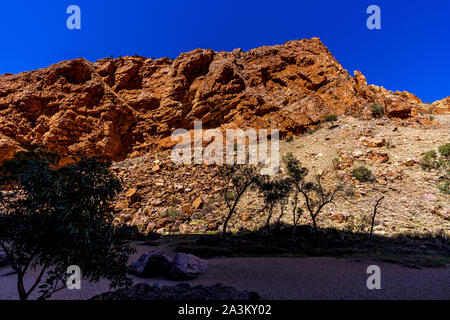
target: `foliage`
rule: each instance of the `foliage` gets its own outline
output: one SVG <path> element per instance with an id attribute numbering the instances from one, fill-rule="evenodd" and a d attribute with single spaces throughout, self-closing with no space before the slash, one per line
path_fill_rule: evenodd
<path id="1" fill-rule="evenodd" d="M 372 172 L 368 169 L 363 166 L 362 166 L 358 168 L 357 168 L 352 171 L 352 176 L 361 182 L 366 182 L 370 180 L 372 176 Z"/>
<path id="2" fill-rule="evenodd" d="M 338 116 L 336 115 L 327 115 L 326 117 L 325 115 L 324 121 L 329 122 L 333 122 L 338 120 Z"/>
<path id="3" fill-rule="evenodd" d="M 301 166 L 299 160 L 295 158 L 292 153 L 287 153 L 283 158 L 283 163 L 285 164 L 288 178 L 289 178 L 292 184 L 292 195 L 291 204 L 292 208 L 291 210 L 293 226 L 293 234 L 295 235 L 296 230 L 299 220 L 303 214 L 303 210 L 300 205 L 300 192 L 302 184 L 304 180 L 308 173 L 308 169 Z"/>
<path id="4" fill-rule="evenodd" d="M 435 169 L 439 168 L 440 165 L 438 160 L 436 151 L 432 150 L 425 153 L 420 162 L 421 165 L 424 170 L 427 169 Z"/>
<path id="5" fill-rule="evenodd" d="M 109 202 L 121 188 L 120 182 L 109 170 L 108 165 L 93 159 L 83 159 L 78 162 L 57 168 L 58 156 L 34 150 L 29 152 L 20 152 L 11 160 L 4 162 L 0 169 L 0 243 L 18 277 L 18 291 L 20 299 L 27 299 L 34 290 L 39 286 L 42 299 L 47 299 L 55 292 L 65 288 L 66 270 L 71 265 L 79 266 L 85 279 L 96 282 L 103 278 L 109 279 L 111 288 L 130 285 L 131 281 L 126 275 L 128 257 L 134 250 L 128 244 L 123 228 L 113 226 L 111 216 L 106 212 Z M 29 289 L 25 289 L 23 278 L 32 269 L 39 270 L 38 275 Z"/>
<path id="6" fill-rule="evenodd" d="M 171 209 L 167 209 L 164 216 L 167 217 L 175 218 L 180 216 L 182 214 L 179 211 L 174 208 L 169 208 Z"/>
<path id="7" fill-rule="evenodd" d="M 450 194 L 450 180 L 448 179 L 442 179 L 442 182 L 439 186 L 438 184 L 438 189 L 445 194 Z"/>
<path id="8" fill-rule="evenodd" d="M 311 135 L 313 134 L 319 130 L 320 130 L 320 126 L 317 126 L 312 129 L 307 131 L 307 133 Z"/>
<path id="9" fill-rule="evenodd" d="M 424 170 L 436 169 L 437 170 L 439 169 L 442 173 L 440 180 L 440 184 L 437 186 L 439 190 L 445 194 L 450 194 L 450 143 L 446 143 L 438 148 L 440 156 L 438 157 L 437 151 L 432 150 L 425 153 L 420 162 L 421 165 Z"/>
<path id="10" fill-rule="evenodd" d="M 345 226 L 345 230 L 346 232 L 355 233 L 369 233 L 370 229 L 371 222 L 371 218 L 369 214 L 365 214 L 363 215 L 359 215 L 357 216 L 353 215 L 349 217 L 347 222 Z"/>
<path id="11" fill-rule="evenodd" d="M 378 118 L 383 116 L 385 112 L 384 111 L 384 106 L 377 103 L 375 103 L 370 106 L 370 109 L 373 117 Z"/>
<path id="12" fill-rule="evenodd" d="M 271 178 L 268 176 L 262 176 L 257 182 L 257 186 L 259 190 L 263 195 L 264 202 L 265 206 L 264 209 L 268 211 L 267 221 L 266 222 L 266 228 L 269 229 L 270 227 L 270 222 L 273 215 L 273 210 L 276 204 L 280 204 L 280 210 L 281 212 L 278 221 L 279 223 L 284 213 L 284 207 L 286 203 L 285 199 L 289 197 L 289 194 L 291 190 L 291 180 L 288 178 Z"/>
<path id="13" fill-rule="evenodd" d="M 305 205 L 312 219 L 314 231 L 318 233 L 317 222 L 317 217 L 325 206 L 332 203 L 338 190 L 338 188 L 331 191 L 325 189 L 322 183 L 322 175 L 317 175 L 314 181 L 305 182 L 305 179 L 308 174 L 308 169 L 301 166 L 299 160 L 294 158 L 292 154 L 288 153 L 283 159 L 284 163 L 285 163 L 288 177 L 293 185 L 294 193 L 293 199 L 292 201 L 294 225 L 294 233 L 296 224 L 303 212 L 301 208 L 298 204 L 299 198 L 299 194 L 303 195 L 305 201 Z"/>
<path id="14" fill-rule="evenodd" d="M 444 157 L 450 158 L 450 143 L 447 143 L 439 147 L 439 152 L 443 158 Z"/>
<path id="15" fill-rule="evenodd" d="M 293 136 L 288 136 L 285 141 L 288 142 L 292 142 L 293 140 Z"/>

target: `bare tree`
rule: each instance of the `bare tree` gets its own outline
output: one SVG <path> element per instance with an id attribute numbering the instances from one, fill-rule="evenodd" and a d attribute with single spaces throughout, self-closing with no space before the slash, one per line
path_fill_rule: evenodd
<path id="1" fill-rule="evenodd" d="M 268 211 L 268 214 L 266 222 L 266 228 L 270 231 L 270 222 L 273 215 L 273 210 L 276 205 L 280 203 L 281 212 L 277 223 L 278 225 L 284 213 L 284 207 L 286 203 L 286 200 L 289 196 L 291 189 L 292 184 L 290 178 L 278 178 L 272 179 L 266 176 L 262 177 L 258 180 L 257 186 L 260 192 L 263 194 L 265 206 L 264 209 Z"/>
<path id="2" fill-rule="evenodd" d="M 226 235 L 227 225 L 232 217 L 241 198 L 246 191 L 258 181 L 259 178 L 258 167 L 245 164 L 234 164 L 232 165 L 225 165 L 221 168 L 220 173 L 226 184 L 226 186 L 223 191 L 224 200 L 228 209 L 228 214 L 224 222 L 222 231 L 224 238 Z"/>
<path id="3" fill-rule="evenodd" d="M 297 225 L 300 218 L 303 213 L 303 209 L 299 205 L 300 198 L 299 195 L 301 191 L 304 180 L 308 173 L 308 169 L 304 167 L 301 167 L 299 160 L 293 157 L 292 153 L 288 153 L 283 157 L 283 161 L 286 167 L 287 172 L 287 176 L 289 177 L 293 187 L 292 192 L 292 196 L 291 200 L 292 208 L 293 232 L 294 237 L 295 236 L 296 230 Z"/>
<path id="4" fill-rule="evenodd" d="M 381 202 L 385 197 L 384 196 L 377 200 L 377 201 L 374 207 L 374 212 L 372 216 L 371 228 L 370 233 L 371 237 L 373 235 L 373 231 L 375 222 L 375 218 L 376 216 L 377 210 Z"/>
<path id="5" fill-rule="evenodd" d="M 313 227 L 315 232 L 318 232 L 316 220 L 318 215 L 325 206 L 332 203 L 339 188 L 336 188 L 332 191 L 326 191 L 322 184 L 322 175 L 316 175 L 316 182 L 311 182 L 303 183 L 300 191 L 304 196 L 307 208 L 309 212 L 313 222 Z"/>
<path id="6" fill-rule="evenodd" d="M 286 196 L 281 199 L 280 199 L 279 203 L 280 209 L 280 214 L 278 218 L 276 223 L 276 227 L 279 228 L 281 223 L 281 219 L 284 217 L 286 210 L 285 210 L 290 201 L 290 194 L 286 194 Z M 289 193 L 291 192 L 291 188 L 289 191 L 290 191 Z"/>
<path id="7" fill-rule="evenodd" d="M 295 192 L 293 196 L 292 203 L 292 211 L 293 231 L 293 235 L 295 236 L 297 226 L 300 219 L 303 214 L 303 210 L 302 208 L 298 206 L 299 200 L 299 193 L 297 192 Z"/>

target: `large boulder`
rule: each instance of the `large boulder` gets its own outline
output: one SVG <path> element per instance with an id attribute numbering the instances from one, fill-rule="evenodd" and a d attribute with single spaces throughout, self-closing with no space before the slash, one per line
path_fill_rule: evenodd
<path id="1" fill-rule="evenodd" d="M 171 270 L 169 276 L 170 279 L 175 280 L 187 280 L 194 279 L 201 274 L 205 272 L 208 268 L 208 262 L 191 254 L 177 253 L 173 261 Z"/>
<path id="2" fill-rule="evenodd" d="M 128 272 L 139 277 L 144 278 L 161 276 L 168 275 L 171 270 L 172 263 L 170 261 L 167 257 L 158 251 L 153 250 L 141 255 L 141 257 L 130 266 Z"/>
<path id="3" fill-rule="evenodd" d="M 227 287 L 222 284 L 218 284 L 211 286 L 203 286 L 201 285 L 192 287 L 188 284 L 184 283 L 173 286 L 165 286 L 161 287 L 157 285 L 151 285 L 144 283 L 139 283 L 128 289 L 120 289 L 116 291 L 108 292 L 91 298 L 91 300 L 160 300 L 193 301 L 216 300 L 259 300 L 259 296 L 256 292 L 239 291 L 232 287 Z"/>

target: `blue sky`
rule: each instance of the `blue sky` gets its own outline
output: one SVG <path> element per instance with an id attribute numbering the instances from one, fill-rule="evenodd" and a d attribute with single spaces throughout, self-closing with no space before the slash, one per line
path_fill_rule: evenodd
<path id="1" fill-rule="evenodd" d="M 359 70 L 365 74 L 370 84 L 381 85 L 390 90 L 406 90 L 414 93 L 425 101 L 434 101 L 450 95 L 450 0 L 369 0 L 290 1 L 200 0 L 167 1 L 135 0 L 87 0 L 17 1 L 2 1 L 0 5 L 0 29 L 2 47 L 0 51 L 0 73 L 16 73 L 48 66 L 59 61 L 81 57 L 94 61 L 103 57 L 137 54 L 148 57 L 177 57 L 179 53 L 198 48 L 210 48 L 218 51 L 239 48 L 247 50 L 264 45 L 281 44 L 288 40 L 314 37 L 319 37 L 348 71 Z M 66 26 L 67 6 L 77 4 L 82 10 L 82 30 L 69 31 Z M 381 8 L 382 30 L 369 30 L 366 26 L 366 8 L 373 3 Z"/>

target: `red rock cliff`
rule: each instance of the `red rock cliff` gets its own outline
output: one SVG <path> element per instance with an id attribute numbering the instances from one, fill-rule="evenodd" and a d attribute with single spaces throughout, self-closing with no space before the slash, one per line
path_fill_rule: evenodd
<path id="1" fill-rule="evenodd" d="M 404 118 L 411 116 L 413 108 L 422 102 L 410 93 L 394 93 L 379 87 L 368 85 L 364 76 L 357 71 L 353 78 L 338 62 L 317 37 L 308 40 L 292 41 L 282 45 L 262 47 L 247 52 L 237 49 L 232 52 L 217 52 L 199 49 L 181 55 L 173 61 L 166 58 L 154 60 L 141 57 L 128 57 L 116 59 L 104 59 L 91 63 L 81 58 L 56 64 L 44 69 L 12 75 L 0 75 L 0 160 L 8 158 L 25 145 L 41 143 L 49 148 L 66 156 L 82 153 L 90 156 L 99 155 L 115 160 L 124 158 L 128 155 L 142 153 L 155 148 L 158 141 L 169 136 L 174 129 L 181 128 L 192 129 L 194 120 L 202 119 L 205 127 L 218 127 L 224 125 L 235 125 L 243 127 L 278 127 L 283 133 L 303 131 L 309 125 L 317 123 L 330 114 L 369 115 L 369 104 L 376 102 L 384 105 L 388 116 Z"/>

